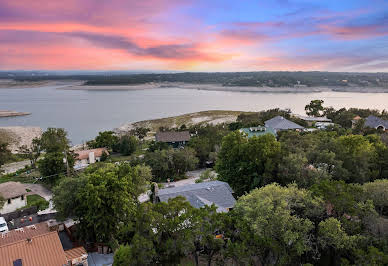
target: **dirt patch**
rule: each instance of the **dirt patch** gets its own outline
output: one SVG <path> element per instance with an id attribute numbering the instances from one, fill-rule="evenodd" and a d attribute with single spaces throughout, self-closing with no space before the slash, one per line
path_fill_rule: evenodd
<path id="1" fill-rule="evenodd" d="M 9 148 L 13 153 L 17 153 L 22 145 L 27 145 L 25 146 L 30 147 L 33 139 L 41 136 L 42 134 L 42 129 L 39 127 L 27 127 L 15 126 L 13 127 L 0 127 L 0 136 L 6 140 L 5 142 L 9 143 Z"/>

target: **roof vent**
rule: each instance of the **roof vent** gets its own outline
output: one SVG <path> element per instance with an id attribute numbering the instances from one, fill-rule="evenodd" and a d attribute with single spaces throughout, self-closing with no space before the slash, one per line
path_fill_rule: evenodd
<path id="1" fill-rule="evenodd" d="M 28 238 L 26 239 L 27 243 L 32 243 L 32 239 L 30 238 Z"/>
<path id="2" fill-rule="evenodd" d="M 18 260 L 13 261 L 13 266 L 22 266 L 23 265 L 22 260 L 23 259 L 16 259 Z"/>

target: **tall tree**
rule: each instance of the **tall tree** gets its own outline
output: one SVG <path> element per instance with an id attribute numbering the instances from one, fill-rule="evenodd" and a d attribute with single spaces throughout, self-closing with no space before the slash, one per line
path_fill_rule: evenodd
<path id="1" fill-rule="evenodd" d="M 138 196 L 147 189 L 145 185 L 151 177 L 150 170 L 143 166 L 132 167 L 126 163 L 118 166 L 113 164 L 106 164 L 105 166 L 89 169 L 81 176 L 81 180 L 74 181 L 73 186 L 71 181 L 63 181 L 54 191 L 54 205 L 59 206 L 58 210 L 61 217 L 68 217 L 70 216 L 79 221 L 79 231 L 83 239 L 101 242 L 106 242 L 112 239 L 117 233 L 121 224 L 129 222 L 136 209 L 138 202 Z M 78 188 L 76 194 L 72 197 L 63 202 L 64 198 L 61 193 L 61 190 L 68 190 L 68 187 L 74 187 L 80 184 L 85 184 L 80 188 Z"/>
<path id="2" fill-rule="evenodd" d="M 307 115 L 309 116 L 320 117 L 324 115 L 324 109 L 323 105 L 324 101 L 322 100 L 312 100 L 309 104 L 305 106 L 305 110 Z"/>
<path id="3" fill-rule="evenodd" d="M 272 182 L 275 175 L 276 166 L 280 155 L 280 144 L 273 135 L 267 134 L 259 137 L 247 138 L 241 133 L 236 131 L 229 134 L 223 140 L 216 165 L 216 170 L 219 175 L 219 180 L 229 183 L 237 195 L 241 195 L 249 191 L 253 188 Z"/>

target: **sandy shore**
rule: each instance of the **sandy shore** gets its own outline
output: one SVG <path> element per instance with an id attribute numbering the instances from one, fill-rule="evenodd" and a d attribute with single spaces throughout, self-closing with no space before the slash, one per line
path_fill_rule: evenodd
<path id="1" fill-rule="evenodd" d="M 312 93 L 329 91 L 346 92 L 378 93 L 388 93 L 388 88 L 376 87 L 260 87 L 238 86 L 223 86 L 220 84 L 196 84 L 173 82 L 167 82 L 163 83 L 151 83 L 135 85 L 100 85 L 90 86 L 74 85 L 61 88 L 67 90 L 84 90 L 105 91 L 140 90 L 155 89 L 172 88 L 191 89 L 213 91 L 247 92 L 270 93 Z"/>
<path id="2" fill-rule="evenodd" d="M 32 113 L 24 112 L 9 111 L 5 110 L 0 110 L 0 118 L 3 117 L 7 117 L 22 116 L 29 115 Z"/>

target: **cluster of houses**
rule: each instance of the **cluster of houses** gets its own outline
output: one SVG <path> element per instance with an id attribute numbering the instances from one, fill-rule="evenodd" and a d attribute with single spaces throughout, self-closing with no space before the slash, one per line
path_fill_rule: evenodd
<path id="1" fill-rule="evenodd" d="M 255 136 L 260 136 L 266 134 L 271 134 L 276 137 L 278 132 L 287 130 L 306 131 L 311 131 L 319 129 L 325 129 L 329 126 L 333 126 L 332 120 L 325 117 L 308 117 L 300 116 L 299 118 L 305 122 L 310 127 L 314 126 L 314 128 L 306 128 L 300 125 L 281 116 L 277 116 L 264 122 L 264 126 L 261 126 L 245 128 L 240 129 L 240 131 L 246 134 L 248 138 Z"/>

